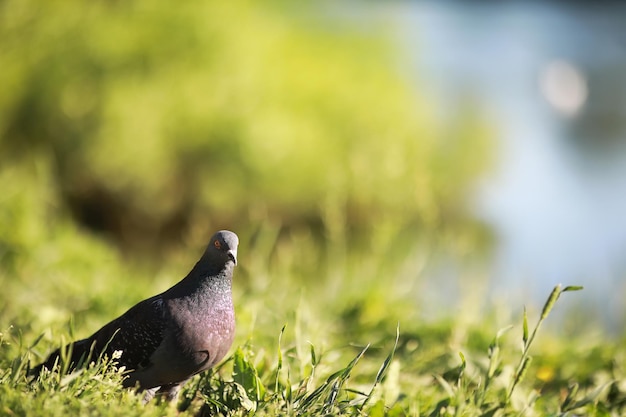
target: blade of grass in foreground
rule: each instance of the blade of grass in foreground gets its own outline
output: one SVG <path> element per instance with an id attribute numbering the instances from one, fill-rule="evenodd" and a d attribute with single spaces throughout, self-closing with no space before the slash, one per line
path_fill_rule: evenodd
<path id="1" fill-rule="evenodd" d="M 528 330 L 526 310 L 524 310 L 523 345 L 522 355 L 515 371 L 513 380 L 510 386 L 505 400 L 505 404 L 509 403 L 512 395 L 517 385 L 523 380 L 532 359 L 529 355 L 530 347 L 534 340 L 538 330 L 543 322 L 548 316 L 558 299 L 563 292 L 576 291 L 582 290 L 583 286 L 568 286 L 563 289 L 561 288 L 561 284 L 555 286 L 543 307 L 541 315 L 530 336 L 528 334 Z"/>
<path id="2" fill-rule="evenodd" d="M 362 412 L 364 408 L 369 402 L 373 395 L 375 388 L 381 383 L 384 378 L 393 359 L 398 344 L 399 338 L 399 322 L 396 328 L 396 335 L 394 345 L 391 351 L 381 366 L 377 374 L 373 385 L 369 393 L 365 398 L 359 409 Z"/>
<path id="3" fill-rule="evenodd" d="M 346 367 L 330 375 L 324 383 L 303 399 L 301 403 L 297 406 L 298 412 L 305 412 L 310 411 L 310 407 L 325 396 L 323 408 L 324 412 L 328 411 L 336 402 L 339 393 L 343 385 L 350 376 L 353 369 L 369 348 L 369 343 L 358 354 Z"/>

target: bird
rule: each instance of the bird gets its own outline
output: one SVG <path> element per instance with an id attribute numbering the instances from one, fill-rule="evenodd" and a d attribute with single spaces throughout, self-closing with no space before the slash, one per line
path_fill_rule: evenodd
<path id="1" fill-rule="evenodd" d="M 200 259 L 184 278 L 168 290 L 139 302 L 119 317 L 105 325 L 88 338 L 76 341 L 51 353 L 46 360 L 29 371 L 30 376 L 39 377 L 44 368 L 51 370 L 59 363 L 64 348 L 69 361 L 68 373 L 92 360 L 107 355 L 110 359 L 115 351 L 122 351 L 117 367 L 125 367 L 124 387 L 135 388 L 144 393 L 143 402 L 147 404 L 156 394 L 170 401 L 176 399 L 181 388 L 191 377 L 213 367 L 224 358 L 233 343 L 235 331 L 235 317 L 232 295 L 232 281 L 234 268 L 237 263 L 238 236 L 231 231 L 221 230 L 214 234 Z"/>

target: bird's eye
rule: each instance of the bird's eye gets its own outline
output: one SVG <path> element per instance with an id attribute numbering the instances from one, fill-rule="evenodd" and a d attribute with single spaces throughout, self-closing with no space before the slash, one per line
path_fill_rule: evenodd
<path id="1" fill-rule="evenodd" d="M 215 240 L 214 243 L 215 248 L 219 250 L 220 248 L 221 250 L 221 242 L 220 244 L 219 240 Z"/>

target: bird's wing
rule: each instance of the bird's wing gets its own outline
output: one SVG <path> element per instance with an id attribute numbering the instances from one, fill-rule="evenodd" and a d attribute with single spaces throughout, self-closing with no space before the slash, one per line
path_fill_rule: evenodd
<path id="1" fill-rule="evenodd" d="M 121 350 L 122 356 L 119 361 L 119 366 L 124 366 L 128 369 L 140 369 L 148 365 L 150 357 L 162 342 L 167 323 L 162 297 L 158 295 L 139 303 L 122 315 L 104 326 L 90 337 L 72 343 L 51 353 L 45 361 L 29 371 L 29 375 L 38 376 L 43 368 L 52 369 L 62 355 L 62 349 L 71 355 L 69 359 L 68 371 L 71 371 L 82 362 L 97 360 L 103 353 L 110 357 L 114 351 Z"/>
<path id="2" fill-rule="evenodd" d="M 119 365 L 133 370 L 140 369 L 148 365 L 150 357 L 162 342 L 167 325 L 167 318 L 162 297 L 158 295 L 137 304 L 121 316 L 106 325 L 94 334 L 90 339 L 95 342 L 98 352 L 104 352 L 110 355 L 117 350 L 122 350 L 122 356 L 119 361 Z"/>

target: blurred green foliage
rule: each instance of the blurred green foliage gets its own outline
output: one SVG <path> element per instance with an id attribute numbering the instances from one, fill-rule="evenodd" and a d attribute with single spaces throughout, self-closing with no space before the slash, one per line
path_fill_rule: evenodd
<path id="1" fill-rule="evenodd" d="M 0 282 L 8 295 L 2 309 L 4 319 L 23 328 L 62 324 L 72 313 L 114 314 L 146 293 L 135 281 L 161 270 L 154 254 L 161 248 L 199 247 L 216 228 L 232 228 L 241 235 L 248 248 L 246 292 L 267 290 L 270 280 L 256 276 L 274 260 L 280 267 L 279 275 L 295 276 L 297 282 L 314 282 L 322 276 L 329 283 L 324 298 L 341 284 L 359 286 L 359 276 L 373 284 L 365 291 L 345 295 L 343 304 L 358 306 L 363 295 L 369 298 L 366 308 L 358 307 L 353 313 L 370 319 L 385 310 L 385 282 L 375 278 L 387 268 L 385 262 L 374 268 L 377 256 L 396 264 L 415 254 L 415 246 L 440 235 L 443 246 L 469 248 L 477 235 L 464 210 L 465 193 L 485 161 L 488 128 L 471 112 L 451 118 L 446 126 L 435 121 L 428 101 L 395 65 L 394 50 L 381 34 L 328 14 L 330 3 L 297 7 L 283 2 L 189 2 L 173 7 L 165 1 L 102 2 L 9 0 L 0 4 L 0 82 L 4 90 L 0 98 Z M 175 274 L 195 259 L 195 255 L 168 254 L 179 257 Z M 172 283 L 166 271 L 162 280 L 149 282 L 157 290 Z M 147 247 L 152 256 L 136 259 L 140 247 Z M 78 314 L 80 329 L 92 316 Z M 285 297 L 291 297 L 292 287 L 285 287 Z"/>
<path id="2" fill-rule="evenodd" d="M 50 178 L 61 203 L 84 225 L 107 233 L 122 243 L 161 244 L 199 230 L 203 237 L 217 227 L 232 225 L 244 230 L 269 219 L 287 228 L 323 229 L 336 226 L 349 232 L 370 232 L 375 225 L 390 223 L 431 231 L 464 223 L 463 193 L 484 165 L 488 128 L 475 117 L 456 116 L 445 126 L 434 121 L 428 98 L 415 93 L 416 89 L 394 64 L 394 50 L 377 31 L 323 16 L 324 5 L 308 5 L 309 11 L 279 2 L 188 2 L 174 6 L 164 1 L 105 2 L 43 1 L 3 1 L 1 14 L 0 81 L 4 89 L 0 103 L 0 147 L 2 158 L 27 162 L 35 155 L 46 160 Z"/>

